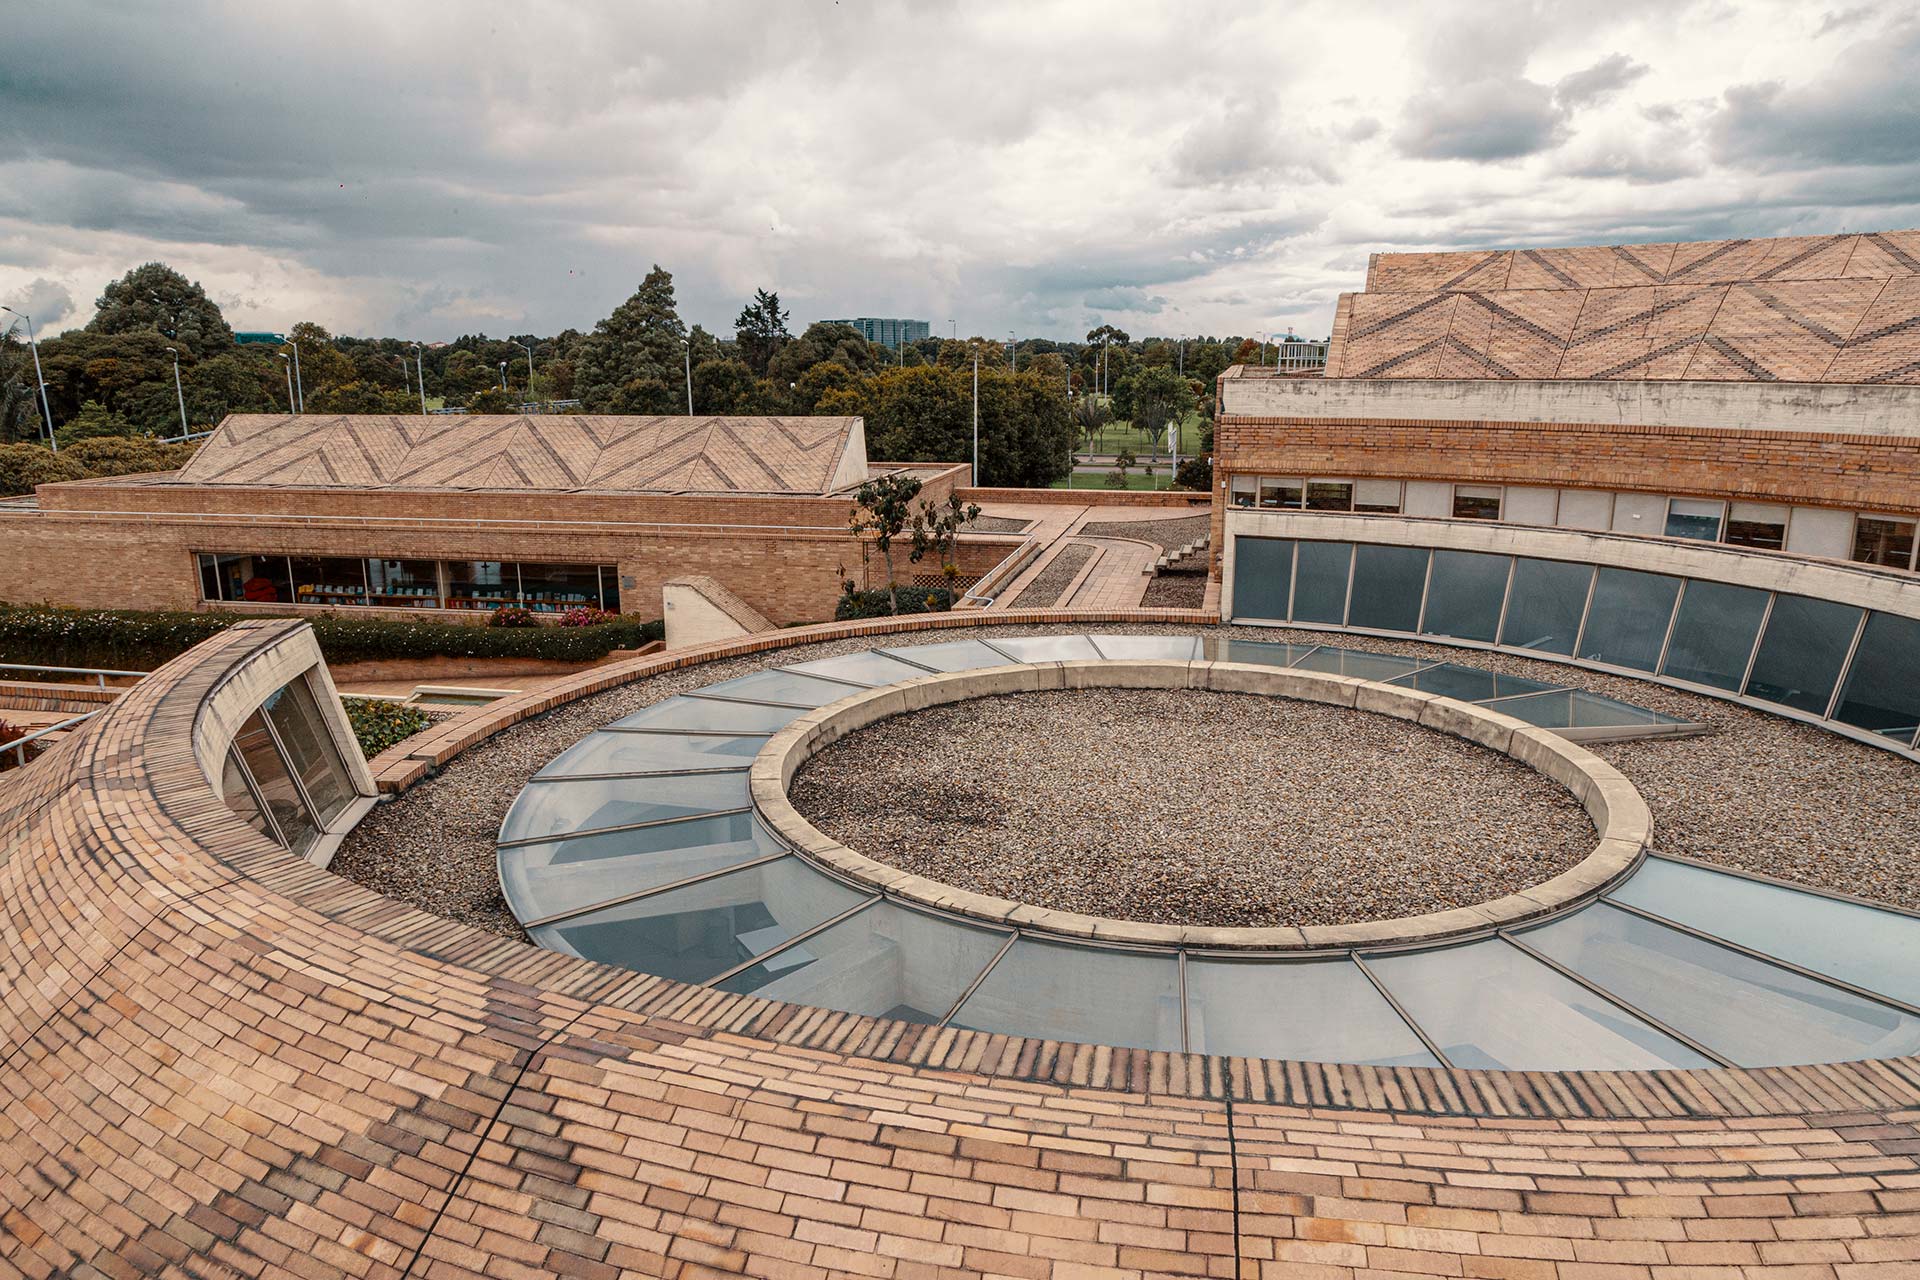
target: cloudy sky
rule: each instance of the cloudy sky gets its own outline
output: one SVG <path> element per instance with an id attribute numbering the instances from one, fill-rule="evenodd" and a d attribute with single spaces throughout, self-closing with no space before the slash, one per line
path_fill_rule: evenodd
<path id="1" fill-rule="evenodd" d="M 1046 0 L 493 3 L 489 0 L 332 0 L 311 4 L 59 0 L 16 10 L 0 43 L 0 299 L 52 330 L 84 322 L 106 280 L 156 257 L 201 280 L 237 327 L 282 329 L 311 318 L 338 332 L 432 338 L 591 327 L 657 262 L 675 273 L 683 317 L 723 331 L 756 285 L 777 288 L 798 322 L 840 315 L 910 315 L 970 333 L 1075 336 L 1103 321 L 1143 334 L 1326 331 L 1338 292 L 1359 287 L 1369 251 L 1813 233 L 1920 226 L 1920 0 L 1825 6 L 1764 0 L 1299 4 Z"/>

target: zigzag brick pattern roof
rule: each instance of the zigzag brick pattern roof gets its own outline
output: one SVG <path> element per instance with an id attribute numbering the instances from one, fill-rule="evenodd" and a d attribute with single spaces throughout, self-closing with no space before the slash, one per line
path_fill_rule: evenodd
<path id="1" fill-rule="evenodd" d="M 231 415 L 176 477 L 179 484 L 209 485 L 676 493 L 829 493 L 856 418 L 841 417 L 659 417 L 576 415 L 455 415 L 339 416 Z"/>
<path id="2" fill-rule="evenodd" d="M 1370 262 L 1366 291 L 1340 297 L 1326 377 L 1429 378 L 1782 381 L 1852 383 L 1920 383 L 1920 229 L 1852 235 L 1473 252 L 1376 254 Z"/>

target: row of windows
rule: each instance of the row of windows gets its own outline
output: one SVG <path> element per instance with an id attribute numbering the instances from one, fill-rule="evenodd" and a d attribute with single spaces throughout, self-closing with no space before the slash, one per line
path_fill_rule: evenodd
<path id="1" fill-rule="evenodd" d="M 619 581 L 614 566 L 520 563 L 516 562 L 285 556 L 259 553 L 199 553 L 203 598 L 209 601 L 442 609 L 493 610 L 512 605 L 538 612 L 560 612 L 583 605 L 619 611 Z"/>
<path id="2" fill-rule="evenodd" d="M 302 676 L 276 691 L 243 722 L 229 750 L 223 769 L 222 793 L 227 805 L 259 832 L 302 857 L 357 797 L 351 776 L 309 681 Z"/>
<path id="3" fill-rule="evenodd" d="M 1773 703 L 1913 746 L 1920 731 L 1920 620 L 1800 596 L 1635 570 L 1477 552 L 1237 536 L 1231 595 L 1235 620 L 1285 621 L 1454 638 L 1605 664 Z"/>
<path id="4" fill-rule="evenodd" d="M 1314 479 L 1234 475 L 1230 503 L 1239 508 L 1396 514 L 1404 511 L 1404 485 L 1401 481 Z M 1783 504 L 1674 498 L 1665 499 L 1664 525 L 1660 530 L 1665 536 L 1767 550 L 1785 549 L 1792 508 Z M 1914 519 L 1864 513 L 1855 516 L 1849 553 L 1855 562 L 1909 570 L 1919 569 L 1920 540 Z M 1505 487 L 1452 484 L 1450 514 L 1457 519 L 1501 520 L 1509 514 Z"/>

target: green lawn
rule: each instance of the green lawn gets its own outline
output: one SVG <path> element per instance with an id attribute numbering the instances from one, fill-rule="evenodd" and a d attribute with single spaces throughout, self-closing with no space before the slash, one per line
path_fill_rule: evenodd
<path id="1" fill-rule="evenodd" d="M 1129 470 L 1126 477 L 1126 489 L 1131 490 L 1170 489 L 1173 480 L 1165 463 L 1156 469 L 1157 474 L 1149 477 L 1136 470 Z M 1075 473 L 1070 477 L 1071 485 L 1064 481 L 1053 481 L 1052 488 L 1071 488 L 1077 490 L 1109 490 L 1106 474 Z"/>
<path id="2" fill-rule="evenodd" d="M 1147 432 L 1124 422 L 1114 422 L 1096 435 L 1092 443 L 1093 450 L 1102 454 L 1113 454 L 1123 447 L 1131 447 L 1138 456 L 1151 457 L 1154 443 Z M 1202 418 L 1197 414 L 1191 416 L 1180 425 L 1180 456 L 1184 458 L 1200 453 Z M 1164 433 L 1160 439 L 1161 457 L 1166 458 Z M 1081 447 L 1083 453 L 1086 448 L 1084 442 Z"/>

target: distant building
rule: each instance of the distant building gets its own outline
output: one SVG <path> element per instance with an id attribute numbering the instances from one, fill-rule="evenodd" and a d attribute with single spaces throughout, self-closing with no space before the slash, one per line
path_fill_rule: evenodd
<path id="1" fill-rule="evenodd" d="M 848 325 L 858 331 L 868 342 L 889 348 L 926 339 L 930 336 L 930 322 L 921 320 L 862 317 L 853 319 L 824 320 L 820 323 Z"/>

